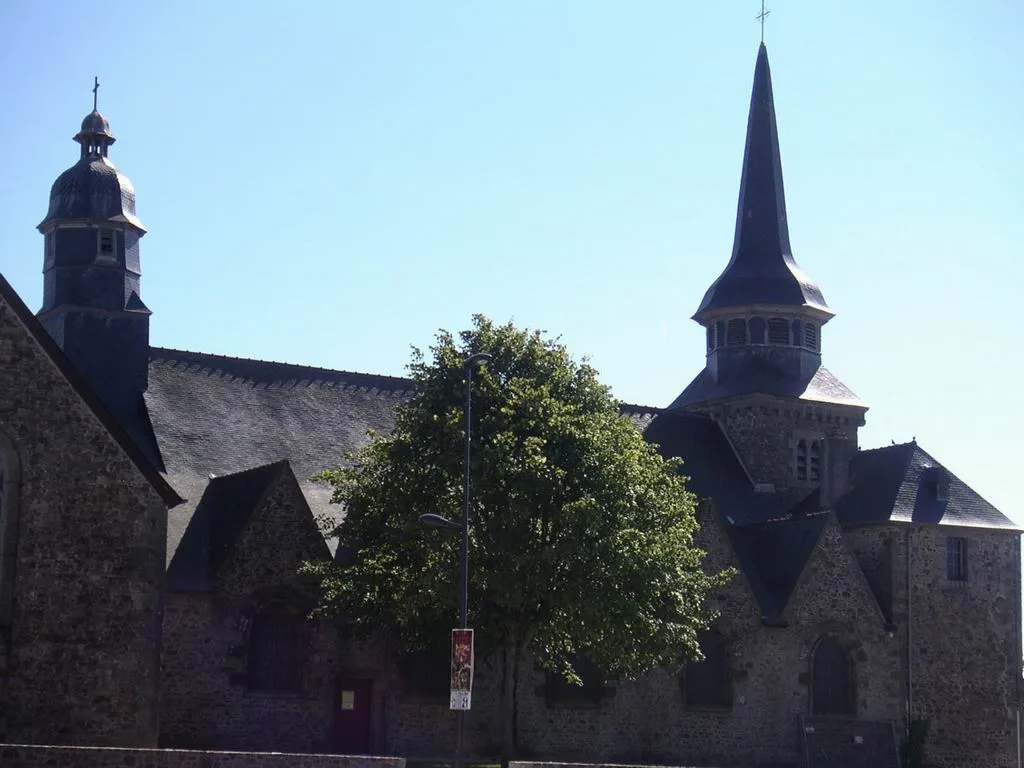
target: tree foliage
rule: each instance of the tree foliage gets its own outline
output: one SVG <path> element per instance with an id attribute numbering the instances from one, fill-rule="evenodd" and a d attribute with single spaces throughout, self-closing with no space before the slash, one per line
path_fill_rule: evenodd
<path id="1" fill-rule="evenodd" d="M 346 555 L 334 564 L 315 566 L 323 584 L 322 611 L 343 616 L 350 626 L 367 634 L 387 626 L 408 649 L 422 646 L 426 633 L 446 624 L 456 626 L 459 536 L 421 525 L 419 515 L 434 511 L 461 522 L 464 455 L 464 359 L 483 350 L 494 357 L 473 376 L 470 541 L 470 626 L 476 630 L 478 656 L 499 650 L 513 666 L 526 650 L 544 667 L 576 678 L 568 660 L 573 653 L 583 653 L 612 677 L 633 677 L 655 666 L 675 667 L 698 654 L 696 635 L 713 618 L 707 597 L 722 587 L 730 574 L 707 574 L 702 568 L 703 553 L 694 545 L 695 503 L 675 460 L 665 460 L 625 415 L 590 365 L 576 363 L 557 340 L 478 317 L 459 337 L 440 332 L 428 358 L 415 349 L 410 369 L 417 395 L 396 409 L 395 429 L 388 435 L 376 435 L 342 467 L 323 473 L 334 489 L 333 501 L 345 505 L 345 520 L 333 531 Z"/>

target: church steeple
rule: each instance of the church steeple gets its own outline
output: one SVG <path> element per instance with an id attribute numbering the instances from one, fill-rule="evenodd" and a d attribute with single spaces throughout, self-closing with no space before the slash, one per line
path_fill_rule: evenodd
<path id="1" fill-rule="evenodd" d="M 707 291 L 694 317 L 703 324 L 717 316 L 742 307 L 804 309 L 823 322 L 832 315 L 818 287 L 798 266 L 793 258 L 790 245 L 780 153 L 770 70 L 766 47 L 762 41 L 758 52 L 750 104 L 732 256 L 725 270 Z"/>
<path id="2" fill-rule="evenodd" d="M 94 108 L 83 120 L 74 140 L 82 146 L 79 161 L 60 175 L 51 188 L 47 215 L 37 227 L 44 236 L 44 295 L 39 317 L 43 325 L 113 413 L 127 422 L 133 419 L 147 385 L 149 345 L 149 310 L 141 301 L 139 242 L 146 231 L 135 211 L 135 191 L 130 181 L 108 158 L 110 146 L 115 142 L 108 120 L 96 109 L 97 81 L 93 88 Z"/>
<path id="3" fill-rule="evenodd" d="M 797 266 L 791 252 L 777 127 L 767 49 L 762 41 L 758 52 L 750 103 L 732 255 L 724 271 L 707 291 L 693 318 L 707 329 L 707 365 L 669 407 L 710 414 L 726 433 L 755 483 L 762 489 L 785 491 L 795 502 L 817 489 L 819 503 L 826 508 L 845 491 L 849 459 L 856 451 L 858 427 L 863 424 L 866 405 L 822 365 L 821 328 L 833 315 L 817 285 Z"/>

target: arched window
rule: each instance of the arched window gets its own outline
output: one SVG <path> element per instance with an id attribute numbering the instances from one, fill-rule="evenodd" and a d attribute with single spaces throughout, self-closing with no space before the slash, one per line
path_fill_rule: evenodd
<path id="1" fill-rule="evenodd" d="M 796 437 L 794 442 L 795 453 L 793 467 L 794 476 L 798 480 L 813 482 L 821 482 L 822 461 L 825 448 L 823 439 L 819 437 L 802 436 Z"/>
<path id="2" fill-rule="evenodd" d="M 304 652 L 304 620 L 300 611 L 282 603 L 270 603 L 260 609 L 252 619 L 249 633 L 247 681 L 249 690 L 271 692 L 302 692 Z"/>
<path id="3" fill-rule="evenodd" d="M 18 532 L 18 515 L 20 495 L 20 464 L 12 442 L 0 432 L 0 626 L 9 626 L 11 621 Z"/>
<path id="4" fill-rule="evenodd" d="M 598 666 L 583 654 L 573 654 L 569 660 L 572 667 L 582 682 L 582 686 L 574 685 L 559 673 L 547 672 L 545 684 L 545 694 L 548 706 L 594 706 L 599 704 L 605 689 L 605 675 Z"/>
<path id="5" fill-rule="evenodd" d="M 812 658 L 811 681 L 811 713 L 818 715 L 855 715 L 855 700 L 853 686 L 853 667 L 849 654 L 836 638 L 826 635 L 816 644 Z"/>
<path id="6" fill-rule="evenodd" d="M 687 663 L 680 681 L 684 702 L 687 707 L 702 708 L 731 708 L 733 698 L 727 646 L 723 637 L 716 632 L 704 632 L 699 638 L 700 647 L 705 659 Z"/>
<path id="7" fill-rule="evenodd" d="M 770 318 L 767 323 L 768 331 L 768 343 L 774 345 L 790 345 L 790 332 L 789 325 L 786 319 L 782 318 Z"/>
<path id="8" fill-rule="evenodd" d="M 758 317 L 754 317 L 749 320 L 748 325 L 750 340 L 750 344 L 755 344 L 762 345 L 766 343 L 766 334 L 767 324 L 764 318 Z"/>
<path id="9" fill-rule="evenodd" d="M 746 321 L 741 318 L 735 318 L 728 321 L 726 342 L 727 346 L 738 346 L 746 344 Z"/>
<path id="10" fill-rule="evenodd" d="M 451 651 L 450 630 L 447 623 L 427 633 L 428 640 L 424 646 L 408 650 L 402 661 L 402 669 L 405 680 L 405 690 L 409 695 L 417 697 L 448 700 L 450 688 L 450 655 Z"/>

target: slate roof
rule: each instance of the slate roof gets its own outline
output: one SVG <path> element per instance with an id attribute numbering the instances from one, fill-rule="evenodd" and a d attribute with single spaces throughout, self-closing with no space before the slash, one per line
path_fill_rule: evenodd
<path id="1" fill-rule="evenodd" d="M 166 480 L 115 418 L 78 371 L 67 358 L 2 274 L 0 274 L 0 297 L 11 309 L 45 354 L 54 364 L 61 374 L 153 487 L 169 507 L 182 504 L 183 500 Z"/>
<path id="2" fill-rule="evenodd" d="M 845 528 L 892 521 L 913 523 L 1012 530 L 1019 530 L 1018 526 L 953 474 L 914 442 L 858 452 L 851 465 L 851 490 L 837 502 L 836 511 L 840 522 Z M 948 483 L 947 500 L 937 498 L 935 482 L 944 478 Z"/>
<path id="3" fill-rule="evenodd" d="M 168 526 L 168 563 L 172 558 L 212 475 L 229 475 L 288 459 L 314 516 L 336 518 L 338 509 L 330 504 L 330 487 L 309 479 L 322 470 L 342 463 L 344 454 L 365 444 L 369 428 L 386 433 L 394 426 L 393 408 L 412 396 L 412 383 L 406 379 L 165 349 L 152 348 L 146 404 L 168 480 L 188 501 L 171 513 Z"/>
<path id="4" fill-rule="evenodd" d="M 818 286 L 803 272 L 793 259 L 789 237 L 778 135 L 767 49 L 762 41 L 757 57 L 749 111 L 746 142 L 736 220 L 735 236 L 731 260 L 721 275 L 707 291 L 693 318 L 700 320 L 716 310 L 754 305 L 792 307 L 810 307 L 827 314 L 831 313 Z"/>
<path id="5" fill-rule="evenodd" d="M 136 194 L 131 182 L 105 155 L 85 154 L 84 145 L 97 138 L 101 139 L 101 144 L 108 146 L 115 142 L 107 119 L 94 109 L 82 122 L 81 129 L 74 139 L 83 145 L 83 155 L 77 163 L 60 174 L 51 188 L 48 213 L 38 227 L 43 231 L 50 222 L 59 219 L 78 218 L 89 219 L 100 218 L 128 223 L 141 232 L 146 232 L 136 213 Z"/>
<path id="6" fill-rule="evenodd" d="M 724 520 L 728 515 L 734 519 L 745 518 L 756 504 L 752 481 L 719 426 L 707 415 L 675 411 L 660 411 L 649 420 L 644 430 L 644 438 L 657 445 L 662 456 L 683 459 L 682 473 L 689 478 L 688 486 L 699 498 L 713 498 L 720 516 Z"/>
<path id="7" fill-rule="evenodd" d="M 288 461 L 281 461 L 210 480 L 189 521 L 168 567 L 168 585 L 174 589 L 208 590 L 218 568 L 269 490 L 288 468 Z"/>
<path id="8" fill-rule="evenodd" d="M 671 404 L 669 408 L 683 408 L 690 405 L 751 394 L 767 394 L 779 397 L 867 408 L 866 404 L 832 373 L 822 366 L 818 367 L 811 376 L 800 379 L 789 376 L 762 360 L 752 359 L 741 376 L 720 383 L 715 381 L 707 369 L 702 370 Z"/>

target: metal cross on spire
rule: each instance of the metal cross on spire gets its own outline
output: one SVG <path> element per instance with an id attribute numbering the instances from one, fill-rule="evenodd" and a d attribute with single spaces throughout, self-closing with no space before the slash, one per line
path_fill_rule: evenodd
<path id="1" fill-rule="evenodd" d="M 98 75 L 94 79 L 94 86 L 92 90 L 93 91 L 94 101 L 93 111 L 97 111 L 98 95 L 98 90 L 99 86 Z"/>
<path id="2" fill-rule="evenodd" d="M 765 0 L 762 0 L 761 5 L 761 11 L 759 15 L 755 18 L 760 21 L 761 29 L 761 42 L 764 43 L 764 25 L 765 19 L 771 12 L 771 10 L 766 10 L 765 5 Z"/>

